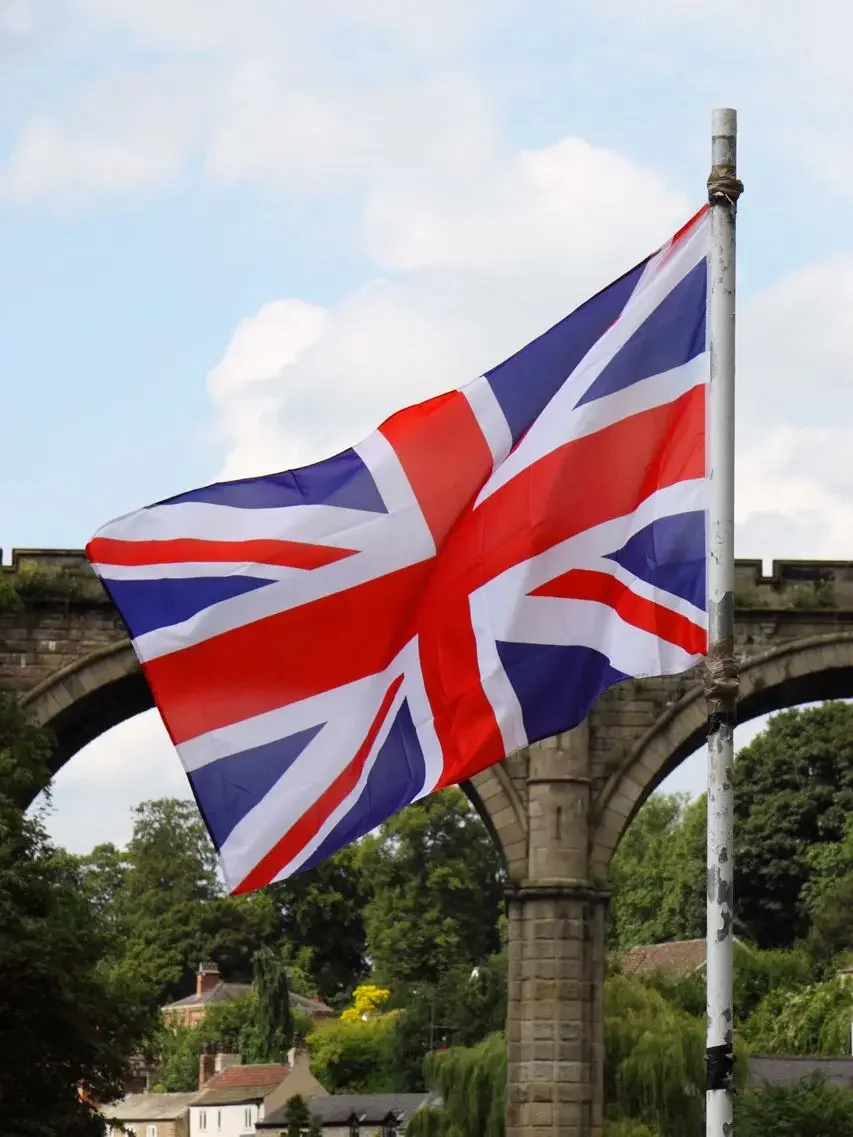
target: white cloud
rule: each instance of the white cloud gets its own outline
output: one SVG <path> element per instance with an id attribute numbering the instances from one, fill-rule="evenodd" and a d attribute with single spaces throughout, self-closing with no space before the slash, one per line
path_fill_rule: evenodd
<path id="1" fill-rule="evenodd" d="M 232 53 L 268 58 L 273 53 L 294 63 L 305 50 L 320 50 L 320 43 L 340 35 L 348 39 L 362 31 L 381 35 L 388 45 L 418 56 L 441 58 L 455 55 L 486 27 L 518 7 L 518 0 L 433 0 L 428 6 L 420 0 L 283 0 L 72 0 L 79 12 L 98 21 L 125 28 L 146 45 L 180 52 L 195 52 L 225 49 Z"/>
<path id="2" fill-rule="evenodd" d="M 560 273 L 561 262 L 570 266 L 569 273 L 583 280 L 590 270 L 617 271 L 652 251 L 642 243 L 664 238 L 661 222 L 675 222 L 689 210 L 685 196 L 668 185 L 658 172 L 638 166 L 616 152 L 595 146 L 580 138 L 567 138 L 548 148 L 490 155 L 473 182 L 458 184 L 454 170 L 437 189 L 408 184 L 383 186 L 368 198 L 366 213 L 368 244 L 376 262 L 390 269 L 407 271 L 439 267 L 520 273 L 541 268 Z M 639 216 L 635 205 L 638 200 L 650 203 L 648 221 Z"/>
<path id="3" fill-rule="evenodd" d="M 739 308 L 737 542 L 739 556 L 849 558 L 853 528 L 853 390 L 849 381 L 853 368 L 853 256 L 846 255 L 792 272 Z"/>
<path id="4" fill-rule="evenodd" d="M 489 177 L 480 177 L 478 193 L 446 193 L 440 185 L 406 195 L 401 184 L 394 191 L 394 210 L 384 215 L 377 196 L 367 226 L 377 260 L 405 274 L 365 284 L 324 315 L 295 301 L 278 301 L 244 322 L 209 383 L 220 417 L 219 429 L 232 439 L 224 475 L 243 476 L 305 464 L 358 441 L 395 409 L 461 384 L 501 361 L 660 244 L 688 217 L 687 200 L 652 172 L 577 138 L 550 148 L 502 156 L 503 161 L 488 162 Z M 648 203 L 641 213 L 633 207 L 638 198 Z"/>
<path id="5" fill-rule="evenodd" d="M 282 300 L 268 303 L 253 317 L 243 321 L 232 336 L 222 360 L 209 374 L 207 382 L 208 393 L 218 413 L 218 432 L 229 450 L 222 476 L 228 478 L 279 468 L 281 464 L 277 431 L 277 416 L 283 401 L 276 381 L 282 369 L 293 365 L 324 333 L 329 318 L 324 309 L 296 300 Z"/>
<path id="6" fill-rule="evenodd" d="M 457 190 L 464 186 L 465 178 L 495 144 L 496 132 L 491 108 L 481 86 L 465 75 L 442 75 L 412 82 L 374 80 L 368 87 L 354 87 L 331 74 L 322 85 L 284 83 L 271 65 L 254 61 L 236 68 L 223 84 L 206 153 L 206 171 L 213 179 L 264 183 L 294 193 L 337 193 L 354 186 L 373 186 L 404 177 L 408 184 L 425 180 L 429 183 L 454 173 Z"/>
<path id="7" fill-rule="evenodd" d="M 150 711 L 115 726 L 77 753 L 57 775 L 52 788 L 52 809 L 46 819 L 47 829 L 56 843 L 75 853 L 87 853 L 97 844 L 110 841 L 118 845 L 126 844 L 132 833 L 132 807 L 141 801 L 166 796 L 191 797 L 188 781 L 158 713 Z M 44 803 L 41 797 L 32 808 L 37 809 Z"/>
<path id="8" fill-rule="evenodd" d="M 94 85 L 60 115 L 39 114 L 26 121 L 4 167 L 0 169 L 0 196 L 15 202 L 54 197 L 66 204 L 94 192 L 109 192 L 150 189 L 179 178 L 200 129 L 203 102 L 200 81 L 191 73 L 157 72 L 117 76 Z"/>
<path id="9" fill-rule="evenodd" d="M 0 0 L 0 55 L 18 54 L 30 50 L 40 44 L 55 27 L 57 20 L 56 0 Z"/>

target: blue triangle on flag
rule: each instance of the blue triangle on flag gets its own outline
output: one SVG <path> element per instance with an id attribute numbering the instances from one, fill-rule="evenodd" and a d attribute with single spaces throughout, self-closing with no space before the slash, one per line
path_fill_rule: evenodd
<path id="1" fill-rule="evenodd" d="M 236 826 L 262 799 L 296 760 L 325 724 L 321 723 L 284 738 L 218 759 L 188 773 L 190 783 L 215 845 L 218 850 Z"/>
<path id="2" fill-rule="evenodd" d="M 653 586 L 683 599 L 704 611 L 706 594 L 706 516 L 703 510 L 678 514 L 657 519 L 631 537 L 622 548 L 610 554 L 606 558 L 614 561 L 634 576 Z"/>
<path id="3" fill-rule="evenodd" d="M 500 660 L 519 701 L 527 737 L 531 743 L 573 728 L 584 718 L 595 699 L 607 688 L 627 678 L 625 674 L 613 668 L 605 655 L 588 647 L 499 641 L 496 645 Z"/>
<path id="4" fill-rule="evenodd" d="M 685 364 L 706 350 L 706 317 L 707 265 L 704 258 L 670 291 L 605 367 L 576 404 L 580 406 L 624 389 L 647 378 L 661 374 Z"/>

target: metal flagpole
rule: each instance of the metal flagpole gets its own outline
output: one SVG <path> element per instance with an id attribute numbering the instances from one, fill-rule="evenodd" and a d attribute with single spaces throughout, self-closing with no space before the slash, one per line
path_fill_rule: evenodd
<path id="1" fill-rule="evenodd" d="M 733 800 L 732 791 L 733 739 L 738 691 L 738 668 L 734 653 L 734 437 L 735 353 L 735 237 L 737 200 L 743 188 L 736 175 L 737 112 L 731 108 L 713 111 L 712 168 L 708 180 L 711 240 L 708 308 L 710 363 L 709 414 L 709 479 L 710 487 L 708 585 L 709 639 L 705 683 L 708 716 L 707 831 L 707 942 L 706 1137 L 731 1137 L 733 1129 L 733 935 Z"/>

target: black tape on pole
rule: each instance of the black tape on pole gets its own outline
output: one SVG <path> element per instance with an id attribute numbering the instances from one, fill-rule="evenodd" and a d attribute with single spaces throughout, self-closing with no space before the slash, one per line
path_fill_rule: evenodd
<path id="1" fill-rule="evenodd" d="M 733 1075 L 734 1069 L 733 1048 L 731 1042 L 721 1045 L 710 1047 L 706 1049 L 706 1090 L 728 1090 L 734 1093 Z"/>

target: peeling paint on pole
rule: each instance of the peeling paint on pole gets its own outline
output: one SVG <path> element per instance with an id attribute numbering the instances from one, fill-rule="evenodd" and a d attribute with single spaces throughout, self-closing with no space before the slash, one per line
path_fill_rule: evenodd
<path id="1" fill-rule="evenodd" d="M 705 679 L 708 720 L 707 935 L 706 987 L 707 991 L 707 1096 L 706 1137 L 732 1137 L 733 999 L 733 796 L 732 792 L 733 740 L 739 684 L 738 662 L 734 650 L 734 516 L 735 232 L 736 203 L 742 189 L 736 175 L 737 112 L 724 108 L 713 113 L 712 170 L 708 180 L 711 238 L 709 273 L 709 345 L 710 349 L 708 575 L 709 642 Z"/>

